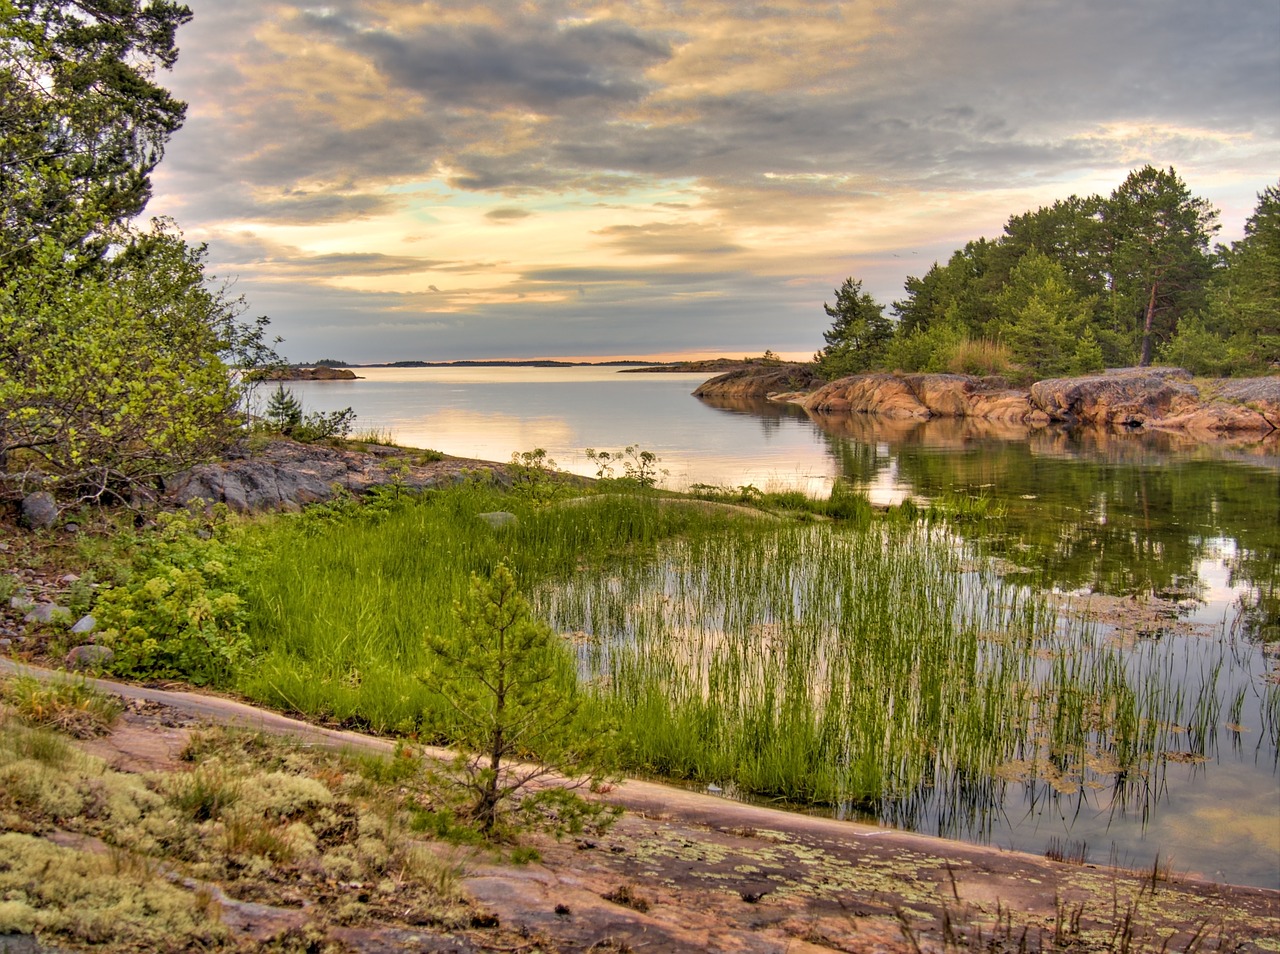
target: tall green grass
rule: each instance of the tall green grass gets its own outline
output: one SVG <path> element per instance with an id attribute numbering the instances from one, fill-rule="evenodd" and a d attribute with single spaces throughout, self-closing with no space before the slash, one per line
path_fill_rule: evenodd
<path id="1" fill-rule="evenodd" d="M 1004 780 L 1043 781 L 1059 792 L 1108 783 L 1124 796 L 1160 791 L 1163 753 L 1172 746 L 1211 757 L 1221 713 L 1220 654 L 1197 674 L 1174 672 L 1163 653 L 1115 646 L 1099 630 L 1063 618 L 1037 593 L 1004 579 L 933 520 L 873 519 L 865 508 L 853 508 L 860 519 L 816 524 L 752 516 L 742 508 L 645 496 L 601 496 L 540 506 L 489 486 L 467 485 L 357 515 L 308 515 L 264 529 L 264 552 L 250 597 L 256 663 L 241 674 L 242 692 L 275 706 L 435 741 L 450 739 L 452 713 L 425 688 L 423 633 L 453 631 L 452 603 L 463 596 L 470 575 L 509 560 L 538 611 L 575 645 L 582 677 L 599 706 L 617 719 L 627 769 L 721 785 L 773 799 L 869 810 L 909 825 L 924 810 L 963 818 L 971 830 L 1000 805 Z M 499 509 L 515 513 L 514 525 L 494 529 L 479 516 Z"/>

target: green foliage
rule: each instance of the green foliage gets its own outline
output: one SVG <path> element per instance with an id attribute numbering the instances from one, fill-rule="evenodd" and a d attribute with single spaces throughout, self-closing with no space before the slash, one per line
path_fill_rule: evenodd
<path id="1" fill-rule="evenodd" d="M 256 427 L 266 426 L 270 430 L 304 443 L 313 443 L 334 438 L 345 438 L 349 436 L 356 416 L 352 408 L 329 412 L 305 412 L 301 403 L 291 392 L 278 383 L 276 390 L 272 392 L 263 413 L 263 420 Z"/>
<path id="2" fill-rule="evenodd" d="M 1261 195 L 1258 215 L 1240 248 L 1220 252 L 1221 267 L 1213 272 L 1207 244 L 1218 228 L 1216 210 L 1192 193 L 1174 171 L 1147 166 L 1133 171 L 1109 196 L 1072 197 L 1009 219 L 999 241 L 970 241 L 943 265 L 935 263 L 923 277 L 907 277 L 905 298 L 892 304 L 899 326 L 884 355 L 884 366 L 909 371 L 955 370 L 970 341 L 999 340 L 1031 377 L 1086 373 L 1107 366 L 1146 364 L 1186 318 L 1199 312 L 1205 330 L 1230 343 L 1223 367 L 1261 370 L 1280 349 L 1275 317 L 1276 274 L 1280 267 L 1280 240 L 1263 238 L 1280 194 Z"/>
<path id="3" fill-rule="evenodd" d="M 1074 374 L 1084 370 L 1077 365 L 1076 350 L 1092 312 L 1092 299 L 1081 300 L 1071 287 L 1061 266 L 1039 251 L 1031 250 L 1018 261 L 995 302 L 995 324 L 1016 359 L 1036 378 Z"/>
<path id="4" fill-rule="evenodd" d="M 236 392 L 220 354 L 224 343 L 217 328 L 231 320 L 231 305 L 204 287 L 203 249 L 190 247 L 163 222 L 150 232 L 131 236 L 128 248 L 109 262 L 87 270 L 47 239 L 28 261 L 0 275 L 0 468 L 11 470 L 10 494 L 39 482 L 61 494 L 89 500 L 127 499 L 133 486 L 154 486 L 160 477 L 202 459 L 221 447 L 233 432 Z"/>
<path id="5" fill-rule="evenodd" d="M 1228 248 L 1218 249 L 1220 265 L 1210 282 L 1207 304 L 1200 317 L 1204 331 L 1226 342 L 1224 373 L 1264 374 L 1280 367 L 1280 185 L 1269 187 L 1259 194 L 1257 207 L 1245 225 L 1245 237 Z M 1221 350 L 1218 342 L 1205 340 L 1217 355 Z M 1194 324 L 1187 327 L 1194 335 L 1200 333 Z M 1179 322 L 1178 335 L 1182 336 L 1185 322 Z M 1190 351 L 1190 343 L 1181 351 Z"/>
<path id="6" fill-rule="evenodd" d="M 250 566 L 250 556 L 233 544 L 228 526 L 216 523 L 211 532 L 183 513 L 159 515 L 156 531 L 135 554 L 131 573 L 121 582 L 102 593 L 95 609 L 103 629 L 99 640 L 116 652 L 111 668 L 115 673 L 134 678 L 183 678 L 199 685 L 225 683 L 246 654 L 244 624 L 246 613 L 241 576 Z"/>
<path id="7" fill-rule="evenodd" d="M 832 327 L 823 333 L 826 346 L 814 356 L 820 373 L 829 380 L 860 372 L 881 365 L 886 347 L 893 335 L 893 324 L 884 314 L 884 308 L 869 295 L 861 291 L 862 283 L 849 277 L 836 292 L 835 306 L 824 304 L 825 313 L 833 319 Z"/>
<path id="8" fill-rule="evenodd" d="M 510 801 L 536 780 L 554 774 L 589 772 L 598 767 L 602 727 L 584 721 L 590 710 L 577 688 L 572 654 L 546 624 L 536 619 L 517 587 L 514 574 L 506 563 L 499 563 L 488 579 L 473 574 L 467 598 L 454 606 L 460 630 L 450 635 L 427 634 L 426 644 L 434 663 L 425 678 L 448 702 L 457 715 L 453 736 L 462 751 L 450 768 L 448 779 L 467 799 L 466 812 L 486 835 L 493 835 Z M 591 808 L 562 789 L 552 796 L 547 789 L 523 798 L 520 810 L 526 825 L 543 816 L 556 817 L 556 827 L 591 815 Z"/>
<path id="9" fill-rule="evenodd" d="M 507 471 L 510 481 L 511 490 L 517 495 L 536 504 L 547 504 L 565 497 L 572 493 L 572 488 L 558 472 L 557 462 L 549 457 L 545 449 L 536 448 L 530 451 L 513 452 Z"/>
<path id="10" fill-rule="evenodd" d="M 1201 318 L 1193 315 L 1185 318 L 1180 322 L 1176 334 L 1158 351 L 1159 364 L 1182 368 L 1198 376 L 1224 376 L 1229 374 L 1236 364 L 1228 342 L 1208 329 Z"/>
<path id="11" fill-rule="evenodd" d="M 281 383 L 271 394 L 263 413 L 265 420 L 271 427 L 285 436 L 289 436 L 302 424 L 303 416 L 302 405 L 290 390 L 286 390 Z"/>
<path id="12" fill-rule="evenodd" d="M 47 239 L 99 258 L 110 244 L 109 231 L 141 212 L 150 194 L 149 174 L 162 158 L 166 141 L 183 121 L 186 106 L 152 81 L 156 70 L 173 66 L 177 55 L 175 30 L 192 17 L 187 6 L 166 0 L 113 0 L 109 3 L 82 3 L 65 0 L 14 0 L 0 4 L 0 164 L 0 265 L 7 268 L 28 263 Z"/>
<path id="13" fill-rule="evenodd" d="M 597 468 L 596 479 L 611 481 L 616 487 L 653 488 L 660 478 L 665 476 L 669 472 L 656 466 L 662 461 L 653 452 L 639 449 L 636 445 L 629 445 L 619 452 L 597 451 L 589 447 L 585 451 L 585 455 Z M 616 478 L 612 470 L 620 463 L 623 468 L 623 475 Z"/>

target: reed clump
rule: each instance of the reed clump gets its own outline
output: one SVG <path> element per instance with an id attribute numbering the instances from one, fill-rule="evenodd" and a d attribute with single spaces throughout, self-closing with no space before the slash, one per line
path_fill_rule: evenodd
<path id="1" fill-rule="evenodd" d="M 254 662 L 240 671 L 240 690 L 270 705 L 445 744 L 461 737 L 454 712 L 431 686 L 433 661 L 424 634 L 459 638 L 451 607 L 463 597 L 471 574 L 489 575 L 503 561 L 574 654 L 585 702 L 614 725 L 623 769 L 697 781 L 774 799 L 872 812 L 886 821 L 916 827 L 927 813 L 948 833 L 980 831 L 1000 809 L 1010 782 L 1060 794 L 1107 787 L 1120 799 L 1152 800 L 1161 791 L 1167 751 L 1176 746 L 1208 757 L 1215 749 L 1224 693 L 1239 695 L 1226 649 L 1207 650 L 1196 673 L 1178 670 L 1160 645 L 1124 646 L 1110 639 L 1107 628 L 1066 612 L 956 538 L 951 523 L 1001 519 L 982 505 L 900 509 L 882 518 L 844 488 L 815 513 L 836 520 L 787 519 L 777 499 L 761 515 L 748 497 L 693 505 L 651 493 L 550 500 L 477 482 L 395 500 L 357 516 L 304 515 L 266 530 L 249 596 Z"/>

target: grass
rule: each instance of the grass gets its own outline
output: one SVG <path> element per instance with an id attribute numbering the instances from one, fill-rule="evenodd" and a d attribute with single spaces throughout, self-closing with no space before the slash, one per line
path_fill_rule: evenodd
<path id="1" fill-rule="evenodd" d="M 454 738 L 453 712 L 427 688 L 424 633 L 450 634 L 468 576 L 509 560 L 538 611 L 576 646 L 580 674 L 603 714 L 621 727 L 619 745 L 626 770 L 718 784 L 746 795 L 874 812 L 885 820 L 914 827 L 931 811 L 963 828 L 998 810 L 1009 781 L 1046 788 L 1046 798 L 1103 786 L 1120 798 L 1149 803 L 1162 791 L 1163 756 L 1172 746 L 1212 755 L 1221 708 L 1223 655 L 1202 660 L 1200 674 L 1176 672 L 1158 647 L 1121 648 L 1101 628 L 1063 620 L 1042 596 L 998 574 L 975 550 L 960 548 L 948 527 L 1002 517 L 987 501 L 945 501 L 876 518 L 863 499 L 842 491 L 804 508 L 787 495 L 703 491 L 711 506 L 649 495 L 612 494 L 580 499 L 513 494 L 475 484 L 392 503 L 373 515 L 335 521 L 305 516 L 271 527 L 249 600 L 257 661 L 240 675 L 240 689 L 265 704 L 444 744 Z M 478 516 L 499 509 L 516 514 L 514 526 L 492 528 Z"/>
<path id="2" fill-rule="evenodd" d="M 0 688 L 0 699 L 13 709 L 20 720 L 34 727 L 54 729 L 79 738 L 87 738 L 108 733 L 124 707 L 119 697 L 97 691 L 84 680 L 71 678 L 52 682 L 43 682 L 32 677 L 21 676 L 8 679 Z"/>

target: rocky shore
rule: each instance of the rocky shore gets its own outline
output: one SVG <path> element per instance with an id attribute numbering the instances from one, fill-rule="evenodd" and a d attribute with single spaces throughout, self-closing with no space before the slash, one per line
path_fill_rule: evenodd
<path id="1" fill-rule="evenodd" d="M 1182 369 L 1160 368 L 1113 369 L 1094 375 L 1038 381 L 1028 389 L 1011 388 L 1004 379 L 951 374 L 870 373 L 851 376 L 814 387 L 786 387 L 777 374 L 733 372 L 707 381 L 693 393 L 702 398 L 761 398 L 798 405 L 817 416 L 862 414 L 897 420 L 926 420 L 934 418 L 968 418 L 1029 426 L 1093 424 L 1131 429 L 1176 430 L 1204 439 L 1246 433 L 1273 440 L 1280 431 L 1280 376 L 1245 379 L 1195 379 Z"/>
<path id="2" fill-rule="evenodd" d="M 502 464 L 445 457 L 433 453 L 377 445 L 338 447 L 276 439 L 252 450 L 245 446 L 223 459 L 182 472 L 167 482 L 164 494 L 166 501 L 183 506 L 200 501 L 208 505 L 223 503 L 236 512 L 295 510 L 306 505 L 329 500 L 340 493 L 362 494 L 377 486 L 396 486 L 415 491 L 451 484 L 482 473 L 502 482 L 506 475 Z"/>

